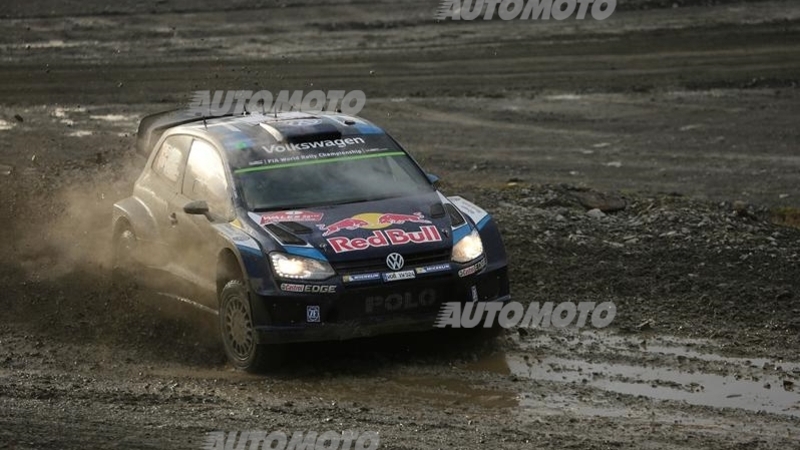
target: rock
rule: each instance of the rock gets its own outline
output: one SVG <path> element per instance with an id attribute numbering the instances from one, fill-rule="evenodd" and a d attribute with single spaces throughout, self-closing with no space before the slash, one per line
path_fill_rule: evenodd
<path id="1" fill-rule="evenodd" d="M 752 219 L 758 219 L 753 211 L 752 206 L 745 202 L 741 201 L 735 201 L 733 204 L 733 208 L 736 215 L 740 217 Z"/>
<path id="2" fill-rule="evenodd" d="M 627 207 L 627 201 L 623 198 L 619 196 L 595 191 L 573 191 L 569 193 L 584 207 L 588 210 L 594 209 L 598 209 L 603 212 L 608 213 L 623 210 Z"/>
<path id="3" fill-rule="evenodd" d="M 733 208 L 735 212 L 745 211 L 749 208 L 747 203 L 743 201 L 738 200 L 733 203 Z"/>
<path id="4" fill-rule="evenodd" d="M 595 208 L 586 212 L 587 217 L 588 216 L 596 219 L 600 219 L 606 216 L 606 214 L 602 211 L 599 209 Z"/>

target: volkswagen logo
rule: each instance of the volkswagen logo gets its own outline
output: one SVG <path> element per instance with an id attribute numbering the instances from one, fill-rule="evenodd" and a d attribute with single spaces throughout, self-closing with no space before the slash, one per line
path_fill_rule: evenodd
<path id="1" fill-rule="evenodd" d="M 387 266 L 391 269 L 396 271 L 402 269 L 404 265 L 404 260 L 402 256 L 398 253 L 392 253 L 387 256 L 386 261 Z"/>

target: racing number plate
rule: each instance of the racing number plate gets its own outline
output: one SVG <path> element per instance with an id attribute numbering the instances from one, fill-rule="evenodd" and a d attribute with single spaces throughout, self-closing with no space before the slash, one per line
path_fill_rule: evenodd
<path id="1" fill-rule="evenodd" d="M 383 273 L 383 278 L 385 282 L 397 281 L 401 280 L 414 279 L 416 275 L 415 270 L 404 270 L 406 271 L 389 272 Z"/>

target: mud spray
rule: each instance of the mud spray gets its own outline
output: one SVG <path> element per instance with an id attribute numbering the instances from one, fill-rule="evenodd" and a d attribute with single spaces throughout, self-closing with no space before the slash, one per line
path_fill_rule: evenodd
<path id="1" fill-rule="evenodd" d="M 40 333 L 43 340 L 50 338 L 73 343 L 98 342 L 126 347 L 134 346 L 158 354 L 176 356 L 184 344 L 191 348 L 186 354 L 196 354 L 198 346 L 208 351 L 206 360 L 218 361 L 215 335 L 196 331 L 207 330 L 209 318 L 143 287 L 135 280 L 123 283 L 111 283 L 112 206 L 114 202 L 129 195 L 145 161 L 131 152 L 108 163 L 102 154 L 68 167 L 33 167 L 0 180 L 3 199 L 4 232 L 0 246 L 0 282 L 4 288 L 0 298 L 5 323 L 15 323 Z"/>

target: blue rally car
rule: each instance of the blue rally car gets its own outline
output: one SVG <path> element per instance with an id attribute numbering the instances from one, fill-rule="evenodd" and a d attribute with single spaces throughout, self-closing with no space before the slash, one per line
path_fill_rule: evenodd
<path id="1" fill-rule="evenodd" d="M 130 196 L 114 205 L 114 270 L 125 274 L 127 268 L 144 266 L 165 271 L 212 293 L 200 307 L 218 314 L 220 331 L 226 354 L 236 367 L 255 371 L 272 358 L 269 344 L 344 339 L 387 333 L 432 329 L 442 302 L 503 301 L 510 299 L 506 253 L 497 226 L 487 211 L 460 197 L 446 197 L 436 189 L 436 176 L 426 174 L 400 145 L 382 129 L 363 119 L 338 113 L 315 114 L 292 112 L 202 118 L 176 111 L 147 116 L 140 124 L 137 147 L 149 159 Z"/>

